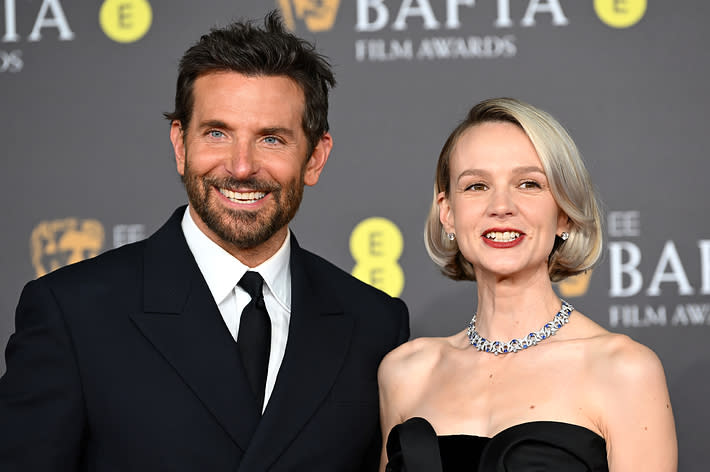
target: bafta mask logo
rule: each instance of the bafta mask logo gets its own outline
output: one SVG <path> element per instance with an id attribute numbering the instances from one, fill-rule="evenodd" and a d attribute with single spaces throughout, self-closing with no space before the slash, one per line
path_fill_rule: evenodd
<path id="1" fill-rule="evenodd" d="M 592 273 L 592 271 L 590 270 L 559 282 L 558 286 L 561 296 L 569 298 L 573 297 L 577 297 L 585 295 L 588 289 Z"/>
<path id="2" fill-rule="evenodd" d="M 30 238 L 31 260 L 38 278 L 56 269 L 97 255 L 104 245 L 104 228 L 99 221 L 90 219 L 82 220 L 75 218 L 67 218 L 58 220 L 40 222 L 33 230 Z"/>
<path id="3" fill-rule="evenodd" d="M 340 2 L 340 0 L 278 0 L 278 4 L 283 15 L 287 27 L 292 30 L 296 30 L 296 19 L 303 21 L 310 32 L 318 32 L 330 30 L 333 26 L 336 18 Z"/>

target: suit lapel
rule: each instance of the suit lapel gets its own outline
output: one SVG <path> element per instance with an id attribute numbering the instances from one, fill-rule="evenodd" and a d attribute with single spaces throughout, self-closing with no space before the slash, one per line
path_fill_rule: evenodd
<path id="1" fill-rule="evenodd" d="M 278 459 L 321 405 L 336 380 L 349 348 L 354 322 L 350 315 L 345 314 L 332 294 L 331 287 L 311 268 L 308 254 L 298 246 L 296 239 L 292 238 L 290 270 L 292 278 L 292 307 L 286 351 L 272 395 L 248 450 L 243 458 L 240 471 L 265 470 Z"/>
<path id="2" fill-rule="evenodd" d="M 239 447 L 246 451 L 259 420 L 258 408 L 247 382 L 235 343 L 224 323 L 210 292 L 185 241 L 180 224 L 184 208 L 178 209 L 164 226 L 146 241 L 144 269 L 144 312 L 132 315 L 133 320 L 143 334 L 164 357 Z"/>

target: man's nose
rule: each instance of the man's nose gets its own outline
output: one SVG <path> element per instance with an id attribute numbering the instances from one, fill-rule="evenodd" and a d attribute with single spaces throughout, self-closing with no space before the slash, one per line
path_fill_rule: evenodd
<path id="1" fill-rule="evenodd" d="M 236 179 L 245 179 L 250 177 L 258 171 L 259 166 L 255 151 L 252 146 L 247 143 L 238 143 L 233 146 L 228 160 L 225 165 L 229 173 Z"/>

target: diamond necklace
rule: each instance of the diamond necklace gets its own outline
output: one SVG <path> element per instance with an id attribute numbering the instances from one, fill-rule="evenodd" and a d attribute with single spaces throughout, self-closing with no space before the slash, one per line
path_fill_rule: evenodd
<path id="1" fill-rule="evenodd" d="M 535 345 L 541 341 L 555 334 L 564 324 L 568 323 L 570 313 L 574 310 L 573 306 L 566 301 L 562 299 L 562 305 L 560 310 L 551 321 L 545 324 L 541 329 L 536 332 L 532 332 L 526 337 L 512 340 L 506 343 L 488 340 L 482 337 L 475 329 L 476 317 L 476 312 L 468 326 L 467 334 L 471 345 L 477 348 L 478 351 L 482 351 L 489 352 L 497 356 L 499 354 L 514 353 Z"/>

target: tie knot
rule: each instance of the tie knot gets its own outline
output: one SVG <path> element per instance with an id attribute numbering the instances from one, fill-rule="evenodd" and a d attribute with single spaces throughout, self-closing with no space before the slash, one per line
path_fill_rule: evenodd
<path id="1" fill-rule="evenodd" d="M 257 272 L 253 271 L 247 271 L 240 280 L 238 284 L 241 287 L 250 295 L 252 299 L 258 299 L 262 297 L 262 293 L 263 279 L 261 275 Z"/>

